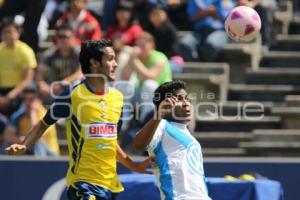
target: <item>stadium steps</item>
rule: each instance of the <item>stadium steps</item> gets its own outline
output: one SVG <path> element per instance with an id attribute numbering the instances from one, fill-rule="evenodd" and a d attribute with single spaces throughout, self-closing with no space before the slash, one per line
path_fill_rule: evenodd
<path id="1" fill-rule="evenodd" d="M 222 63 L 204 62 L 185 62 L 183 70 L 182 74 L 183 73 L 193 73 L 210 74 L 221 75 L 225 74 L 229 76 L 229 71 L 230 67 L 229 67 L 228 63 Z"/>
<path id="2" fill-rule="evenodd" d="M 227 156 L 234 157 L 239 157 L 244 156 L 246 155 L 246 151 L 242 148 L 202 148 L 202 152 L 204 157 L 229 157 Z"/>
<path id="3" fill-rule="evenodd" d="M 258 35 L 257 39 L 252 42 L 248 43 L 238 43 L 232 42 L 225 45 L 221 51 L 219 58 L 220 61 L 229 63 L 230 67 L 230 82 L 233 83 L 237 83 L 244 82 L 245 78 L 245 72 L 247 68 L 258 68 L 259 66 L 259 62 L 261 58 L 262 54 L 261 43 L 261 37 L 259 36 Z"/>
<path id="4" fill-rule="evenodd" d="M 300 17 L 296 18 L 295 17 L 291 23 L 290 22 L 289 30 L 289 34 L 300 34 Z"/>
<path id="5" fill-rule="evenodd" d="M 252 70 L 254 69 L 248 68 L 246 71 L 246 83 L 249 84 L 261 84 L 286 85 L 300 85 L 300 68 L 277 68 L 269 67 L 271 68 L 262 67 L 257 70 Z M 300 43 L 299 46 L 300 48 Z"/>
<path id="6" fill-rule="evenodd" d="M 266 117 L 267 116 L 271 115 L 271 109 L 274 105 L 274 103 L 272 102 L 265 102 L 245 101 L 228 101 L 224 102 L 212 102 L 202 103 L 201 106 L 197 107 L 197 112 L 204 115 L 208 113 L 217 113 L 218 115 L 227 116 L 235 116 L 244 112 L 249 109 L 253 112 L 248 112 L 249 116 L 259 116 L 263 113 Z"/>
<path id="7" fill-rule="evenodd" d="M 298 106 L 299 108 L 300 104 L 300 95 L 286 95 L 285 97 L 285 101 L 288 106 Z"/>
<path id="8" fill-rule="evenodd" d="M 279 7 L 277 9 L 273 14 L 274 23 L 272 25 L 274 30 L 275 29 L 279 29 L 276 31 L 284 34 L 288 34 L 290 24 L 293 19 L 293 3 L 290 1 L 280 1 L 277 6 Z"/>
<path id="9" fill-rule="evenodd" d="M 255 117 L 250 117 L 244 118 L 246 117 L 240 116 L 241 119 L 235 118 L 230 119 L 226 117 L 227 118 L 224 117 L 216 119 L 196 119 L 195 126 L 195 131 L 198 132 L 250 132 L 255 129 L 276 129 L 280 128 L 281 124 L 281 118 L 276 116 L 265 116 L 261 118 Z"/>
<path id="10" fill-rule="evenodd" d="M 266 156 L 300 156 L 300 129 L 271 129 L 267 130 L 257 129 L 253 131 L 253 136 L 252 141 L 244 142 L 239 142 L 239 147 L 244 148 L 248 155 L 253 156 L 253 155 Z"/>
<path id="11" fill-rule="evenodd" d="M 212 98 L 215 100 L 226 101 L 227 97 L 228 89 L 228 76 L 224 74 L 223 75 L 213 74 L 209 74 L 195 73 L 189 72 L 191 73 L 181 73 L 173 74 L 173 80 L 182 80 L 186 82 L 187 84 L 187 89 L 190 95 L 193 95 L 193 100 L 194 98 L 196 102 L 206 101 L 208 99 Z"/>
<path id="12" fill-rule="evenodd" d="M 294 107 L 288 106 L 290 107 L 284 106 L 279 106 L 281 107 L 277 106 L 279 107 L 273 107 L 271 110 L 272 114 L 277 115 L 291 115 L 300 116 L 300 107 L 298 106 L 292 106 Z"/>
<path id="13" fill-rule="evenodd" d="M 280 34 L 276 36 L 276 44 L 271 47 L 270 49 L 272 50 L 289 51 L 300 51 L 300 34 L 287 35 L 285 34 Z"/>
<path id="14" fill-rule="evenodd" d="M 300 107 L 298 106 L 279 106 L 271 108 L 271 111 L 274 115 L 279 116 L 282 118 L 282 128 L 293 129 L 300 129 Z"/>
<path id="15" fill-rule="evenodd" d="M 279 129 L 261 130 L 258 129 L 253 131 L 253 140 L 258 141 L 266 141 L 283 142 L 281 141 L 290 142 L 300 142 L 300 129 Z"/>
<path id="16" fill-rule="evenodd" d="M 267 67 L 275 67 L 298 68 L 300 67 L 300 51 L 269 51 L 269 52 L 264 55 L 263 55 L 262 59 L 260 63 L 260 66 Z"/>
<path id="17" fill-rule="evenodd" d="M 218 148 L 229 147 L 233 148 L 234 147 L 238 147 L 239 142 L 240 142 L 250 141 L 253 137 L 251 133 L 247 132 L 197 132 L 193 133 L 193 135 L 200 143 L 203 148 Z"/>
<path id="18" fill-rule="evenodd" d="M 240 84 L 230 84 L 229 89 L 228 100 L 237 101 L 264 101 L 279 102 L 283 102 L 284 100 L 284 96 L 287 95 L 296 94 L 300 94 L 300 88 L 296 86 L 290 85 L 268 85 Z"/>
<path id="19" fill-rule="evenodd" d="M 290 142 L 286 142 L 278 141 L 280 142 L 260 141 L 257 141 L 253 142 L 240 142 L 239 147 L 243 148 L 248 156 L 293 156 L 298 157 L 300 154 L 300 142 L 298 141 Z"/>
<path id="20" fill-rule="evenodd" d="M 48 31 L 48 36 L 46 40 L 44 41 L 40 41 L 38 45 L 39 45 L 39 51 L 38 53 L 40 54 L 49 48 L 54 46 L 54 43 L 53 42 L 55 38 L 55 30 L 51 29 L 49 30 Z"/>

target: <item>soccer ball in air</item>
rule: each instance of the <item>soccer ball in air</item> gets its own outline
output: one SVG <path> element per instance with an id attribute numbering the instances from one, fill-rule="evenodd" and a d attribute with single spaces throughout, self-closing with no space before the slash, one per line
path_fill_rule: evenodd
<path id="1" fill-rule="evenodd" d="M 253 9 L 249 7 L 245 6 L 238 6 L 231 10 L 227 17 L 225 21 L 225 29 L 228 36 L 235 41 L 248 42 L 254 39 L 259 32 L 261 28 L 261 20 L 257 12 Z"/>

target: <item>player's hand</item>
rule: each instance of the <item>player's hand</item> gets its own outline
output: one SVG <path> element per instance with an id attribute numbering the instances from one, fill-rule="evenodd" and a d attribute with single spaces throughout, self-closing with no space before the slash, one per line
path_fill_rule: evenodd
<path id="1" fill-rule="evenodd" d="M 172 97 L 167 98 L 163 100 L 159 106 L 158 112 L 158 116 L 160 119 L 167 118 L 165 117 L 169 116 L 173 114 L 173 111 L 175 107 L 178 103 L 178 99 L 176 97 L 172 96 Z"/>
<path id="2" fill-rule="evenodd" d="M 147 168 L 151 166 L 154 166 L 155 162 L 154 164 L 154 158 L 152 157 L 150 157 L 145 160 L 141 162 L 137 163 L 136 169 L 135 171 L 140 173 L 149 174 L 153 174 L 152 171 L 148 171 Z"/>
<path id="3" fill-rule="evenodd" d="M 26 149 L 27 149 L 25 145 L 17 144 L 12 144 L 12 145 L 5 149 L 6 154 L 11 155 L 19 155 L 25 153 Z"/>

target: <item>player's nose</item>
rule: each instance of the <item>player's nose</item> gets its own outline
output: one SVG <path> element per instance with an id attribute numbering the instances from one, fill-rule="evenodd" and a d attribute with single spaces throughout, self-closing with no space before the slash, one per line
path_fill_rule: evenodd
<path id="1" fill-rule="evenodd" d="M 117 62 L 118 61 L 114 60 L 113 65 L 114 68 L 118 67 L 117 66 Z"/>

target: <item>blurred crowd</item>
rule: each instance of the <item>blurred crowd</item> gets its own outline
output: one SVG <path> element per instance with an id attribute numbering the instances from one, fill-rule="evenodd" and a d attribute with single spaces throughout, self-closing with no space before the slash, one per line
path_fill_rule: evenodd
<path id="1" fill-rule="evenodd" d="M 0 48 L 0 155 L 7 145 L 21 141 L 36 122 L 45 114 L 47 106 L 51 104 L 54 95 L 58 95 L 67 87 L 74 85 L 83 78 L 78 58 L 81 43 L 86 40 L 98 40 L 102 38 L 107 38 L 112 40 L 118 59 L 117 80 L 121 83 L 116 85 L 125 95 L 125 105 L 140 103 L 148 106 L 140 107 L 138 120 L 132 120 L 126 118 L 121 132 L 127 133 L 120 136 L 122 145 L 127 145 L 128 137 L 132 136 L 128 131 L 143 124 L 151 114 L 151 101 L 153 92 L 160 84 L 172 80 L 172 74 L 181 72 L 185 61 L 218 61 L 220 51 L 229 41 L 224 30 L 224 21 L 229 11 L 236 5 L 246 5 L 252 7 L 260 14 L 262 21 L 262 28 L 261 32 L 263 45 L 267 48 L 272 44 L 271 33 L 272 14 L 277 8 L 279 0 L 152 0 L 9 0 L 0 0 L 1 39 Z M 26 154 L 43 156 L 60 154 L 59 150 L 56 127 L 51 127 L 39 142 L 30 149 Z M 39 44 L 46 41 L 52 44 L 45 50 L 41 49 Z M 179 36 L 178 30 L 189 32 Z M 140 94 L 149 94 L 146 97 Z M 127 95 L 131 92 L 135 95 Z"/>

